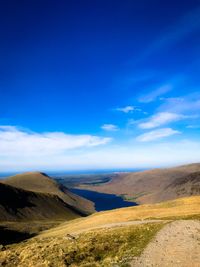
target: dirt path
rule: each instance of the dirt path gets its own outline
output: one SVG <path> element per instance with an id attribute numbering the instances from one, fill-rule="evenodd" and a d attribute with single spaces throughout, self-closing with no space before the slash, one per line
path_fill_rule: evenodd
<path id="1" fill-rule="evenodd" d="M 139 258 L 132 262 L 131 267 L 149 267 L 147 266 L 155 267 L 200 267 L 200 221 L 191 220 L 179 221 L 175 221 L 166 225 L 156 236 L 154 239 L 147 247 Z"/>
<path id="2" fill-rule="evenodd" d="M 161 220 L 157 219 L 159 220 L 141 220 L 135 221 L 137 220 L 125 222 L 114 223 L 104 224 L 95 227 L 91 227 L 84 229 L 82 229 L 78 231 L 70 232 L 70 234 L 74 234 L 75 235 L 98 229 L 104 229 L 115 228 L 134 225 L 139 225 L 144 224 L 153 223 L 168 222 L 170 220 Z"/>

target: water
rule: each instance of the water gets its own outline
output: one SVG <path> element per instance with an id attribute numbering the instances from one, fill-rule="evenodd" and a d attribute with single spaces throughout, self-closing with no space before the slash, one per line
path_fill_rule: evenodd
<path id="1" fill-rule="evenodd" d="M 90 200 L 95 203 L 95 207 L 96 211 L 104 211 L 119 208 L 125 207 L 136 206 L 137 204 L 137 203 L 125 201 L 122 197 L 113 194 L 109 194 L 101 193 L 93 191 L 81 189 L 71 188 L 70 191 L 89 200 Z"/>

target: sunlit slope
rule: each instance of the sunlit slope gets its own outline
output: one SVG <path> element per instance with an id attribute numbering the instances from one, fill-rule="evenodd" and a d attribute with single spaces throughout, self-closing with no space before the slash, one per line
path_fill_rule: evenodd
<path id="1" fill-rule="evenodd" d="M 137 202 L 142 204 L 151 203 L 155 203 L 167 200 L 175 199 L 179 197 L 182 197 L 194 195 L 199 195 L 200 179 L 195 180 L 191 177 L 190 182 L 187 178 L 188 175 L 189 179 L 191 174 L 200 172 L 200 163 L 196 163 L 172 168 L 156 169 L 119 175 L 118 177 L 113 179 L 109 182 L 98 186 L 87 186 L 88 189 L 99 191 L 99 192 L 112 193 L 125 196 L 129 199 Z M 183 180 L 179 186 L 179 179 Z M 186 182 L 184 186 L 184 181 Z M 194 188 L 196 186 L 197 190 Z M 175 187 L 174 189 L 173 184 Z M 191 188 L 191 190 L 188 189 Z"/>
<path id="2" fill-rule="evenodd" d="M 43 233 L 43 235 L 48 236 L 60 236 L 66 233 L 72 233 L 103 226 L 106 224 L 112 224 L 132 221 L 134 220 L 157 219 L 162 219 L 177 218 L 191 216 L 200 215 L 200 196 L 181 198 L 176 200 L 155 204 L 137 206 L 125 208 L 118 209 L 104 212 L 96 213 L 88 217 L 75 220 L 72 222 L 64 223 L 57 227 Z"/>
<path id="3" fill-rule="evenodd" d="M 35 192 L 46 193 L 56 195 L 63 200 L 66 204 L 71 206 L 79 211 L 83 213 L 89 213 L 94 212 L 94 206 L 92 202 L 76 195 L 72 193 L 65 187 L 61 185 L 47 175 L 43 173 L 37 172 L 29 172 L 27 173 L 19 174 L 8 178 L 3 181 L 6 184 L 17 187 L 18 188 Z"/>
<path id="4" fill-rule="evenodd" d="M 200 172 L 196 172 L 189 174 L 179 178 L 173 180 L 173 182 L 171 183 L 162 190 L 157 193 L 156 192 L 153 196 L 153 198 L 158 200 L 159 201 L 165 201 L 169 199 L 173 199 L 182 197 L 191 196 L 200 195 Z"/>

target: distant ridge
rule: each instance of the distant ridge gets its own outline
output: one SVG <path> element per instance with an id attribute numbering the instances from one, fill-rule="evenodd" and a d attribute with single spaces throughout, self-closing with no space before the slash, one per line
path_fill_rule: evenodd
<path id="1" fill-rule="evenodd" d="M 172 168 L 155 169 L 118 175 L 118 177 L 113 179 L 107 183 L 96 186 L 83 186 L 91 190 L 95 190 L 100 192 L 111 193 L 119 195 L 124 195 L 126 198 L 131 199 L 141 204 L 146 203 L 154 203 L 193 195 L 200 195 L 199 186 L 200 188 L 200 163 L 196 163 L 192 164 L 184 165 Z"/>

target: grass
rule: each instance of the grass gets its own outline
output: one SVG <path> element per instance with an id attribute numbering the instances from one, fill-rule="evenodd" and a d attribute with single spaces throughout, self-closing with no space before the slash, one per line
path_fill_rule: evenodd
<path id="1" fill-rule="evenodd" d="M 131 195 L 122 194 L 120 195 L 124 200 L 132 202 L 137 202 L 137 200 L 138 198 L 143 196 L 147 194 L 146 192 L 142 192 L 137 194 Z"/>
<path id="2" fill-rule="evenodd" d="M 181 218 L 189 216 L 198 216 L 200 213 L 200 195 L 195 197 L 181 198 L 176 200 L 155 204 L 144 205 L 131 207 L 112 210 L 93 214 L 93 215 L 83 218 L 76 219 L 70 222 L 64 223 L 53 229 L 44 232 L 43 235 L 47 237 L 63 235 L 63 232 L 66 233 L 85 231 L 89 229 L 93 229 L 95 227 L 102 227 L 106 224 L 119 223 L 132 221 L 137 220 L 160 219 L 166 220 L 175 218 Z"/>
<path id="3" fill-rule="evenodd" d="M 95 267 L 100 266 L 104 267 L 115 266 L 126 266 L 132 257 L 139 256 L 146 246 L 157 232 L 160 230 L 167 220 L 188 219 L 200 219 L 200 196 L 196 196 L 174 200 L 156 204 L 138 206 L 118 209 L 104 212 L 96 213 L 90 216 L 63 223 L 51 229 L 45 231 L 35 237 L 17 244 L 6 246 L 0 249 L 0 266 L 13 267 L 13 266 L 28 267 L 62 267 L 66 266 L 77 267 Z M 164 221 L 146 222 L 144 224 L 130 225 L 124 223 L 136 220 L 147 220 L 150 219 L 162 220 Z M 75 239 L 69 238 L 69 234 L 75 236 Z"/>
<path id="4" fill-rule="evenodd" d="M 46 230 L 59 225 L 60 224 L 64 222 L 64 220 L 42 221 L 43 220 L 37 221 L 31 220 L 33 221 L 15 221 L 11 222 L 6 221 L 4 222 L 0 222 L 0 227 L 3 227 L 8 229 L 9 230 L 13 231 L 29 233 L 31 235 L 35 235 L 42 231 Z"/>
<path id="5" fill-rule="evenodd" d="M 35 236 L 41 232 L 42 231 L 49 229 L 58 225 L 62 223 L 63 221 L 59 221 L 54 220 L 56 221 L 39 221 L 15 222 L 0 222 L 0 244 L 4 245 L 6 244 L 10 244 L 17 243 L 24 240 L 28 239 L 31 237 Z"/>
<path id="6" fill-rule="evenodd" d="M 170 216 L 164 218 L 167 220 L 173 221 L 176 220 L 200 220 L 200 212 L 199 214 L 195 214 L 180 216 Z M 158 219 L 153 217 L 149 219 L 153 220 Z"/>
<path id="7" fill-rule="evenodd" d="M 38 236 L 37 238 L 33 238 L 26 242 L 23 242 L 18 245 L 7 246 L 6 249 L 0 252 L 0 266 L 12 267 L 18 265 L 22 267 L 33 266 L 49 267 L 76 266 L 85 266 L 89 267 L 96 266 L 113 266 L 113 264 L 117 264 L 117 266 L 127 266 L 127 264 L 132 258 L 140 255 L 143 250 L 157 232 L 161 229 L 164 224 L 162 223 L 158 223 L 154 224 L 149 224 L 106 229 L 101 229 L 80 234 L 75 240 L 70 240 L 66 234 L 61 237 L 55 238 L 42 238 L 42 236 Z"/>

